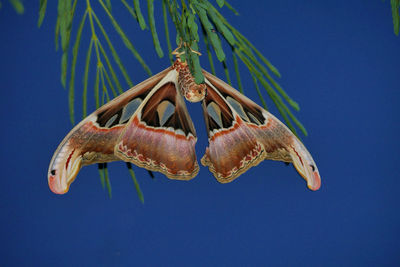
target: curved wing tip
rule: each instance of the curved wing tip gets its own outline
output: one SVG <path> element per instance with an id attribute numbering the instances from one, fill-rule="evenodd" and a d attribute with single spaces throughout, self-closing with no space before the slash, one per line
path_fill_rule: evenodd
<path id="1" fill-rule="evenodd" d="M 50 190 L 55 194 L 61 195 L 67 193 L 69 190 L 69 188 L 68 188 L 64 190 L 59 190 L 50 186 L 49 185 Z"/>
<path id="2" fill-rule="evenodd" d="M 310 184 L 309 180 L 307 186 L 310 190 L 315 191 L 319 190 L 321 186 L 321 181 L 319 177 L 318 179 L 317 179 L 311 183 Z"/>
<path id="3" fill-rule="evenodd" d="M 53 179 L 50 177 L 49 176 L 48 182 L 49 188 L 53 193 L 61 195 L 67 193 L 69 190 L 69 185 L 64 188 L 63 188 L 55 182 L 55 179 Z"/>
<path id="4" fill-rule="evenodd" d="M 316 186 L 314 186 L 308 185 L 308 188 L 313 191 L 316 191 L 320 189 L 320 185 Z"/>

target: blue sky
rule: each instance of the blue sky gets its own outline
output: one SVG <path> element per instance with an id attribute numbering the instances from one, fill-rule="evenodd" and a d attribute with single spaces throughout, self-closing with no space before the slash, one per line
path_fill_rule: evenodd
<path id="1" fill-rule="evenodd" d="M 19 17 L 5 1 L 0 12 L 0 86 L 3 96 L 0 100 L 0 111 L 2 122 L 0 159 L 2 163 L 0 194 L 0 233 L 1 239 L 0 266 L 130 266 L 134 264 L 149 266 L 358 266 L 397 265 L 400 259 L 399 252 L 400 217 L 397 206 L 400 201 L 399 165 L 397 161 L 400 144 L 398 140 L 400 38 L 394 35 L 389 1 L 302 1 L 296 0 L 274 1 L 231 1 L 240 13 L 237 17 L 224 7 L 223 13 L 282 73 L 279 82 L 300 105 L 301 111 L 297 114 L 310 134 L 302 139 L 318 165 L 322 180 L 321 190 L 314 192 L 308 190 L 305 183 L 292 167 L 279 162 L 265 161 L 230 184 L 219 184 L 205 167 L 201 167 L 199 175 L 189 182 L 170 180 L 158 173 L 150 180 L 146 170 L 134 167 L 145 198 L 144 206 L 138 199 L 131 178 L 122 162 L 109 164 L 113 195 L 111 201 L 101 186 L 96 166 L 83 167 L 67 195 L 54 195 L 47 186 L 47 169 L 54 150 L 71 128 L 68 111 L 67 92 L 60 84 L 60 67 L 61 53 L 54 50 L 55 3 L 50 3 L 42 28 L 37 28 L 38 1 L 25 1 L 25 14 Z M 113 7 L 115 14 L 122 13 L 120 21 L 155 74 L 169 66 L 168 58 L 158 59 L 153 47 L 150 33 L 142 31 L 117 2 Z M 199 160 L 205 152 L 207 137 L 200 104 L 187 104 L 198 134 L 197 155 Z M 117 47 L 134 83 L 140 82 L 149 77 L 129 52 L 120 43 Z M 243 64 L 240 68 L 246 95 L 260 104 L 250 76 Z M 77 92 L 81 92 L 85 50 L 82 50 L 77 73 Z M 90 30 L 85 28 L 82 47 L 87 47 Z M 269 110 L 281 119 L 272 102 L 268 99 Z M 209 70 L 208 60 L 205 55 L 201 60 L 202 66 Z M 220 66 L 217 73 L 220 78 L 226 79 Z M 156 20 L 162 33 L 161 17 Z M 166 53 L 163 35 L 159 38 Z M 88 111 L 95 110 L 92 101 Z M 120 39 L 114 34 L 115 44 Z M 91 73 L 91 84 L 95 76 Z"/>

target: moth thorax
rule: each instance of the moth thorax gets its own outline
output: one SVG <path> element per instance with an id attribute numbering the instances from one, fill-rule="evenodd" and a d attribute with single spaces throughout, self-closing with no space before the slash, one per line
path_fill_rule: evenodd
<path id="1" fill-rule="evenodd" d="M 204 84 L 196 84 L 194 78 L 190 72 L 189 67 L 188 69 L 187 65 L 184 67 L 179 69 L 178 82 L 180 89 L 181 93 L 188 101 L 193 102 L 198 102 L 204 99 L 204 98 L 206 94 L 206 85 Z"/>

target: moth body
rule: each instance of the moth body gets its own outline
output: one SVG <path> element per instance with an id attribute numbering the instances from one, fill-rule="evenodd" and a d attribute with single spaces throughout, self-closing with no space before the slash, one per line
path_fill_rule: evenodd
<path id="1" fill-rule="evenodd" d="M 178 71 L 178 85 L 180 89 L 181 94 L 184 96 L 187 101 L 192 102 L 199 102 L 203 100 L 206 95 L 206 86 L 204 83 L 200 84 L 196 84 L 195 80 L 193 76 L 190 72 L 189 68 L 186 62 L 183 62 L 178 58 L 172 67 Z"/>

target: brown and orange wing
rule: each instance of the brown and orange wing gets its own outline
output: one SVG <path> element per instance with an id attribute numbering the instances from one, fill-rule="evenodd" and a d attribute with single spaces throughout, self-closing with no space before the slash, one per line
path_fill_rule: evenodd
<path id="1" fill-rule="evenodd" d="M 122 160 L 128 161 L 151 170 L 157 170 L 167 174 L 164 168 L 156 168 L 155 164 L 165 165 L 170 170 L 182 167 L 182 164 L 171 166 L 170 152 L 164 154 L 163 150 L 156 146 L 156 142 L 154 138 L 154 132 L 165 131 L 165 125 L 179 127 L 176 131 L 180 129 L 189 136 L 190 142 L 185 142 L 184 148 L 194 154 L 190 158 L 194 167 L 185 169 L 192 177 L 197 173 L 198 169 L 194 151 L 194 145 L 196 141 L 196 137 L 193 125 L 188 115 L 182 99 L 176 100 L 180 96 L 176 95 L 177 72 L 170 67 L 162 72 L 137 85 L 100 108 L 86 118 L 71 130 L 58 147 L 50 163 L 48 174 L 49 187 L 55 193 L 62 194 L 67 192 L 82 166 L 91 164 Z M 145 160 L 151 159 L 154 165 L 147 165 L 130 157 L 125 157 L 123 152 L 119 151 L 117 145 L 121 144 L 120 140 L 129 140 L 129 144 L 125 146 L 127 151 L 141 151 Z M 160 92 L 170 96 L 175 95 L 175 100 L 171 102 L 175 109 L 171 112 L 171 105 L 164 101 L 158 102 L 154 97 L 158 96 Z M 175 140 L 182 140 L 182 135 L 170 133 L 170 138 L 175 141 L 176 146 L 168 147 L 177 154 L 179 145 L 183 144 Z M 130 147 L 132 140 L 141 140 L 135 148 Z M 178 120 L 180 123 L 172 123 L 172 120 Z M 133 133 L 135 127 L 141 130 Z M 136 121 L 142 117 L 144 121 Z M 159 125 L 155 122 L 159 118 Z"/>
<path id="2" fill-rule="evenodd" d="M 300 175 L 307 181 L 308 187 L 312 190 L 318 190 L 321 182 L 317 167 L 312 157 L 303 144 L 298 139 L 286 126 L 270 113 L 265 110 L 224 82 L 207 72 L 203 71 L 207 88 L 207 94 L 202 104 L 209 138 L 209 145 L 204 156 L 201 161 L 203 165 L 207 166 L 219 182 L 224 183 L 231 182 L 251 167 L 257 165 L 265 159 L 275 160 L 293 163 Z"/>
<path id="3" fill-rule="evenodd" d="M 134 114 L 118 139 L 115 148 L 115 155 L 122 160 L 131 162 L 139 166 L 149 170 L 161 172 L 171 179 L 186 180 L 190 179 L 197 175 L 199 168 L 196 158 L 195 149 L 195 144 L 197 139 L 194 127 L 189 115 L 184 101 L 177 88 L 177 72 L 174 71 L 167 75 L 166 80 L 158 89 L 151 92 L 147 98 L 140 106 L 137 113 Z"/>

